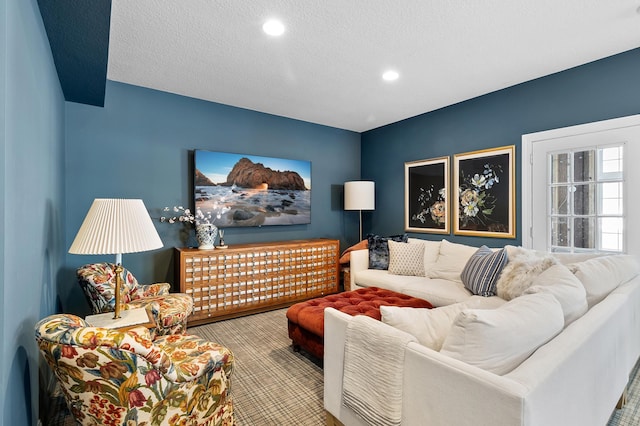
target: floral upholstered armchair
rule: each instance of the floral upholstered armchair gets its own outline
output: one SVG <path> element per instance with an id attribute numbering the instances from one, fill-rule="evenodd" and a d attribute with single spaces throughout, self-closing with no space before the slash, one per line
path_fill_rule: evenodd
<path id="1" fill-rule="evenodd" d="M 147 328 L 139 327 L 124 332 L 90 326 L 82 319 L 73 315 L 60 314 L 46 317 L 35 325 L 35 336 L 40 350 L 58 380 L 71 413 L 80 425 L 103 425 L 149 426 L 153 425 L 226 426 L 235 424 L 232 401 L 229 388 L 234 359 L 232 353 L 226 348 L 192 335 L 172 335 L 159 337 L 153 342 Z"/>
<path id="2" fill-rule="evenodd" d="M 191 296 L 183 293 L 169 293 L 170 283 L 160 283 L 145 285 L 139 284 L 131 272 L 124 268 L 121 281 L 122 286 L 121 299 L 122 309 L 131 309 L 144 307 L 152 313 L 156 328 L 151 330 L 152 337 L 173 334 L 185 334 L 187 325 L 187 319 L 193 309 L 193 300 Z M 115 311 L 115 264 L 107 263 L 95 263 L 82 266 L 76 270 L 79 283 L 89 303 L 94 314 Z"/>

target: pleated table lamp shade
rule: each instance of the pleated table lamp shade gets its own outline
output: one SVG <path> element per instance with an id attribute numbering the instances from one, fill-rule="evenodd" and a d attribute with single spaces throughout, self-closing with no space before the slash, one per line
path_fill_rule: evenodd
<path id="1" fill-rule="evenodd" d="M 161 248 L 163 244 L 156 230 L 144 204 L 141 199 L 95 199 L 90 208 L 69 250 L 70 254 L 116 254 L 140 252 Z"/>

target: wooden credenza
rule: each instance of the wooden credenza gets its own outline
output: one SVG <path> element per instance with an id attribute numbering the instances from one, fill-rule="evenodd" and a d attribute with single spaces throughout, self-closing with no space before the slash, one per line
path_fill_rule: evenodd
<path id="1" fill-rule="evenodd" d="M 176 278 L 181 292 L 190 294 L 194 301 L 194 311 L 187 321 L 190 326 L 288 306 L 299 301 L 339 292 L 339 241 L 328 239 L 310 239 L 278 242 L 234 245 L 226 249 L 202 250 L 191 248 L 176 248 L 176 255 L 178 262 L 176 269 Z"/>

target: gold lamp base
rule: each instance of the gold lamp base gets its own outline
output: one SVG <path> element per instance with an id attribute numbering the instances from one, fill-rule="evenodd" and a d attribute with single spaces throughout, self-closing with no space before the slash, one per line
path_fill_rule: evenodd
<path id="1" fill-rule="evenodd" d="M 115 270 L 116 277 L 115 288 L 115 300 L 114 315 L 113 319 L 117 319 L 121 318 L 120 313 L 121 307 L 120 303 L 121 295 L 121 275 L 123 271 L 122 264 L 118 263 Z"/>

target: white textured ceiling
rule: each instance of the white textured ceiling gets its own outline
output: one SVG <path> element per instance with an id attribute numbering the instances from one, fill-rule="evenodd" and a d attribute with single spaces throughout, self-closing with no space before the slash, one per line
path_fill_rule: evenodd
<path id="1" fill-rule="evenodd" d="M 640 46 L 640 0 L 229 0 L 113 0 L 109 51 L 108 78 L 112 80 L 344 129 L 362 132 L 497 90 L 635 48 Z M 273 17 L 281 19 L 286 27 L 286 33 L 277 39 L 262 32 L 263 21 Z M 388 84 L 381 79 L 382 71 L 395 68 L 401 75 L 397 81 Z"/>

